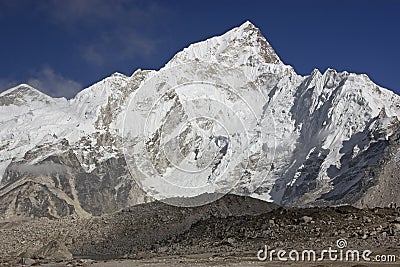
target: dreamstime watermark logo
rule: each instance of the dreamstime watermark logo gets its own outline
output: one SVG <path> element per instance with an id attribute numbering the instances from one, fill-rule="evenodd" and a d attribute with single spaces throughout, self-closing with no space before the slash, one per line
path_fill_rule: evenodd
<path id="1" fill-rule="evenodd" d="M 292 250 L 288 251 L 283 249 L 277 250 L 269 250 L 267 245 L 262 249 L 258 251 L 257 256 L 258 260 L 263 261 L 278 261 L 285 262 L 290 261 L 297 262 L 301 261 L 306 262 L 337 261 L 344 261 L 355 262 L 364 261 L 368 262 L 372 261 L 379 262 L 396 262 L 396 255 L 371 255 L 374 253 L 370 250 L 366 250 L 346 249 L 348 245 L 346 239 L 338 239 L 336 242 L 336 248 L 330 247 L 318 251 L 313 249 L 297 250 Z"/>
<path id="2" fill-rule="evenodd" d="M 143 190 L 153 198 L 176 206 L 199 206 L 213 201 L 234 190 L 238 184 L 246 187 L 247 193 L 252 193 L 262 184 L 269 170 L 264 166 L 271 166 L 275 152 L 275 125 L 272 114 L 267 108 L 262 109 L 266 101 L 262 92 L 242 69 L 201 62 L 196 62 L 162 69 L 144 82 L 135 93 L 127 108 L 123 131 L 123 144 L 125 158 L 132 176 Z"/>

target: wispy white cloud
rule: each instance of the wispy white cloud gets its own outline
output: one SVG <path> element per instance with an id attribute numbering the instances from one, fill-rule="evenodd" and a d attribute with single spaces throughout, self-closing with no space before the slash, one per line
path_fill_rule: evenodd
<path id="1" fill-rule="evenodd" d="M 69 98 L 73 97 L 74 95 L 82 89 L 82 85 L 78 82 L 71 79 L 67 78 L 62 75 L 57 73 L 50 67 L 46 66 L 40 70 L 33 73 L 32 77 L 27 80 L 26 83 L 53 97 L 61 97 L 63 96 Z"/>
<path id="2" fill-rule="evenodd" d="M 155 50 L 160 41 L 156 39 L 144 36 L 136 32 L 133 29 L 121 28 L 111 32 L 104 32 L 97 42 L 91 42 L 91 43 L 82 45 L 80 49 L 83 57 L 88 62 L 97 65 L 103 65 L 111 61 L 113 62 L 123 60 L 127 58 L 133 58 L 137 56 L 150 56 Z"/>
<path id="3" fill-rule="evenodd" d="M 61 1 L 53 0 L 41 1 L 38 10 L 45 13 L 54 23 L 59 24 L 68 30 L 72 31 L 83 28 L 92 34 L 87 36 L 87 40 L 78 43 L 79 50 L 83 58 L 89 63 L 95 65 L 102 65 L 130 58 L 151 56 L 161 42 L 158 32 L 160 30 L 156 25 L 160 18 L 169 14 L 169 8 L 152 1 L 130 0 L 117 0 L 113 1 L 105 0 L 88 0 L 84 1 L 78 0 Z"/>
<path id="4" fill-rule="evenodd" d="M 163 41 L 160 34 L 167 25 L 159 22 L 171 14 L 171 9 L 163 2 L 136 0 L 116 0 L 112 1 L 106 0 L 76 0 L 60 1 L 56 0 L 28 1 L 12 1 L 0 0 L 0 14 L 17 14 L 21 10 L 27 9 L 56 26 L 59 30 L 75 40 L 74 45 L 80 59 L 95 67 L 100 66 L 117 66 L 122 62 L 133 61 L 137 58 L 152 57 Z M 54 97 L 64 96 L 68 98 L 72 97 L 83 87 L 80 83 L 55 71 L 50 67 L 44 67 L 32 72 L 23 79 L 17 81 L 0 77 L 0 92 L 23 82 L 28 83 L 43 92 Z"/>
<path id="5" fill-rule="evenodd" d="M 0 93 L 6 90 L 16 86 L 22 83 L 26 83 L 43 92 L 53 97 L 63 97 L 70 98 L 74 96 L 78 92 L 82 89 L 82 85 L 78 82 L 71 79 L 67 78 L 60 74 L 55 72 L 51 67 L 46 66 L 41 69 L 37 71 L 32 71 L 31 74 L 27 80 L 18 81 L 11 79 L 4 78 L 0 78 Z"/>
<path id="6" fill-rule="evenodd" d="M 50 0 L 45 0 L 38 3 L 38 10 L 43 11 L 49 15 L 55 21 L 69 26 L 72 24 L 78 23 L 97 22 L 107 20 L 117 20 L 121 18 L 127 10 L 126 6 L 139 1 L 116 0 L 112 1 L 106 0 L 70 0 L 66 1 Z"/>

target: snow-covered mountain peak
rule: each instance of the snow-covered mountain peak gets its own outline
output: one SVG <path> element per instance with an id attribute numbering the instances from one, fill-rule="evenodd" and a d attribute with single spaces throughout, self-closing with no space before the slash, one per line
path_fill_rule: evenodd
<path id="1" fill-rule="evenodd" d="M 25 92 L 31 94 L 44 94 L 37 89 L 27 84 L 22 83 L 5 91 L 1 93 L 0 92 L 0 96 L 3 96 L 13 94 L 17 94 L 21 92 Z"/>
<path id="2" fill-rule="evenodd" d="M 245 23 L 221 35 L 191 45 L 175 55 L 165 67 L 170 67 L 181 64 L 189 63 L 195 61 L 214 62 L 224 63 L 232 67 L 238 67 L 248 65 L 255 66 L 261 64 L 283 64 L 277 54 L 258 28 L 248 21 L 245 22 Z"/>
<path id="3" fill-rule="evenodd" d="M 31 86 L 27 84 L 20 84 L 1 93 L 0 96 L 0 105 L 3 106 L 14 105 L 19 106 L 33 102 L 43 102 L 47 103 L 54 102 L 54 99 L 42 92 Z"/>
<path id="4" fill-rule="evenodd" d="M 115 77 L 124 78 L 122 79 L 127 78 L 129 77 L 119 72 L 115 72 L 111 75 L 111 77 Z"/>
<path id="5" fill-rule="evenodd" d="M 246 21 L 239 26 L 238 28 L 244 28 L 242 29 L 250 28 L 259 29 L 250 21 L 248 20 Z"/>

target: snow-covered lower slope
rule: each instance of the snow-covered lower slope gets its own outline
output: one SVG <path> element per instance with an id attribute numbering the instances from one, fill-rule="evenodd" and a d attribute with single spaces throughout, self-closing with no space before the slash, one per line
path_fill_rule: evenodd
<path id="1" fill-rule="evenodd" d="M 333 204 L 386 205 L 385 201 L 370 196 L 378 189 L 384 194 L 391 186 L 385 176 L 390 175 L 392 183 L 399 176 L 395 173 L 399 159 L 396 154 L 400 112 L 400 96 L 375 84 L 367 76 L 328 69 L 323 73 L 317 70 L 306 76 L 297 75 L 292 67 L 284 64 L 258 29 L 248 21 L 224 34 L 192 45 L 177 54 L 159 71 L 135 71 L 131 77 L 116 73 L 80 92 L 71 100 L 52 98 L 27 85 L 21 85 L 0 94 L 0 211 L 3 217 L 22 216 L 41 216 L 56 217 L 72 214 L 80 216 L 99 214 L 146 201 L 144 190 L 153 198 L 163 199 L 217 192 L 249 195 L 284 205 L 329 205 Z M 391 196 L 386 201 L 400 201 L 399 197 Z"/>

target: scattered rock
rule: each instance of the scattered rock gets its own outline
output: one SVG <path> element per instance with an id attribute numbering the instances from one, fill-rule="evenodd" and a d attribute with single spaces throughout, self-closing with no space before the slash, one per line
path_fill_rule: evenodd
<path id="1" fill-rule="evenodd" d="M 364 216 L 363 219 L 364 222 L 366 223 L 370 223 L 373 221 L 368 217 Z"/>
<path id="2" fill-rule="evenodd" d="M 35 258 L 41 259 L 58 260 L 69 260 L 73 258 L 73 256 L 66 246 L 65 245 L 65 244 L 57 240 L 53 240 L 35 252 L 34 257 Z"/>
<path id="3" fill-rule="evenodd" d="M 236 243 L 236 239 L 234 238 L 228 238 L 227 241 L 231 246 L 234 246 Z"/>
<path id="4" fill-rule="evenodd" d="M 308 216 L 304 216 L 300 218 L 299 221 L 303 223 L 311 223 L 313 220 L 313 218 Z"/>
<path id="5" fill-rule="evenodd" d="M 20 262 L 21 264 L 26 266 L 30 266 L 36 263 L 37 262 L 33 259 L 29 258 L 22 258 Z"/>
<path id="6" fill-rule="evenodd" d="M 168 247 L 164 246 L 162 248 L 161 246 L 158 250 L 158 252 L 163 253 L 168 252 Z"/>
<path id="7" fill-rule="evenodd" d="M 383 232 L 378 236 L 381 238 L 385 239 L 387 236 L 387 232 Z"/>
<path id="8" fill-rule="evenodd" d="M 368 238 L 368 235 L 365 233 L 364 233 L 361 238 L 361 239 L 365 239 L 364 240 Z"/>
<path id="9" fill-rule="evenodd" d="M 94 257 L 108 256 L 120 258 L 148 259 L 157 255 L 176 257 L 196 253 L 227 257 L 234 255 L 241 256 L 243 252 L 258 251 L 259 247 L 266 245 L 274 249 L 284 249 L 299 248 L 303 246 L 314 249 L 322 249 L 336 245 L 336 240 L 345 238 L 350 247 L 365 247 L 371 249 L 384 249 L 397 247 L 399 243 L 400 223 L 393 223 L 395 216 L 383 209 L 377 211 L 367 210 L 352 210 L 352 216 L 359 220 L 348 220 L 349 213 L 342 213 L 333 208 L 314 208 L 302 209 L 294 208 L 283 213 L 279 210 L 268 211 L 262 214 L 236 215 L 224 217 L 204 216 L 180 226 L 187 219 L 196 216 L 195 209 L 185 209 L 184 215 L 179 208 L 163 206 L 157 207 L 152 203 L 150 212 L 147 205 L 130 208 L 132 210 L 105 216 L 78 220 L 34 221 L 23 224 L 17 223 L 0 225 L 0 256 L 13 251 L 16 245 L 27 253 L 21 254 L 15 253 L 15 261 L 7 266 L 18 266 L 22 264 L 20 258 L 37 260 L 33 265 L 43 262 L 52 262 L 63 261 L 63 266 L 86 266 L 90 264 L 81 260 L 65 260 L 72 258 L 71 254 Z M 164 213 L 168 214 L 168 222 L 163 222 Z M 221 213 L 226 213 L 224 204 Z M 231 208 L 233 214 L 237 213 Z M 241 213 L 243 209 L 239 205 Z"/>
<path id="10" fill-rule="evenodd" d="M 400 231 L 400 223 L 396 223 L 392 226 L 394 226 L 395 231 Z"/>

